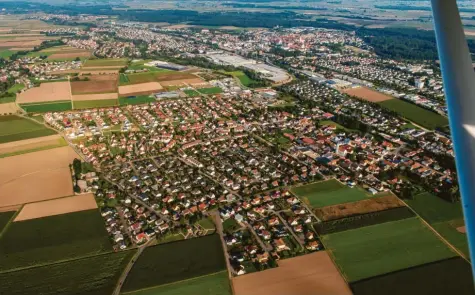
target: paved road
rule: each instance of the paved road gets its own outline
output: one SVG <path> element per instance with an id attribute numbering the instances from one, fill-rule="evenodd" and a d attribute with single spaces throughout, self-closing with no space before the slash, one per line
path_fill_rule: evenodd
<path id="1" fill-rule="evenodd" d="M 295 234 L 293 230 L 282 217 L 279 212 L 273 211 L 270 212 L 274 214 L 280 219 L 281 222 L 287 229 L 292 235 L 297 242 L 299 243 L 302 248 L 303 251 L 305 248 L 300 238 Z"/>
<path id="2" fill-rule="evenodd" d="M 251 232 L 255 237 L 258 242 L 263 250 L 267 252 L 271 251 L 274 249 L 270 246 L 267 246 L 263 243 L 261 239 L 249 223 L 245 222 L 246 226 Z"/>

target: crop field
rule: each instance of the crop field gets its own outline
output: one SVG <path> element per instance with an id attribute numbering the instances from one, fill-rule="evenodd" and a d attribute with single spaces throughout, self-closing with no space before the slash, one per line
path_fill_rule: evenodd
<path id="1" fill-rule="evenodd" d="M 348 230 L 355 229 L 367 226 L 379 224 L 387 222 L 395 221 L 404 219 L 414 217 L 415 215 L 409 208 L 404 206 L 390 209 L 352 216 L 339 219 L 324 221 L 320 223 L 315 223 L 314 227 L 319 234 L 322 235 Z"/>
<path id="2" fill-rule="evenodd" d="M 184 80 L 185 83 L 188 80 L 192 80 L 199 79 L 197 76 L 187 73 L 172 71 L 161 71 L 159 72 L 149 72 L 129 74 L 126 75 L 126 79 L 122 77 L 122 81 L 121 85 L 125 85 L 145 83 L 152 82 L 167 82 L 180 80 Z"/>
<path id="3" fill-rule="evenodd" d="M 5 228 L 12 218 L 15 215 L 16 211 L 7 211 L 5 212 L 0 212 L 0 233 L 2 232 L 4 228 Z"/>
<path id="4" fill-rule="evenodd" d="M 17 102 L 21 104 L 30 103 L 50 102 L 55 101 L 62 101 L 71 100 L 70 82 L 66 81 L 61 82 L 57 82 L 43 83 L 38 87 L 34 87 L 27 90 L 17 95 Z"/>
<path id="5" fill-rule="evenodd" d="M 45 150 L 59 147 L 67 145 L 66 141 L 60 136 L 56 134 L 57 135 L 53 135 L 23 140 L 5 143 L 0 144 L 0 158 L 28 153 L 33 152 Z"/>
<path id="6" fill-rule="evenodd" d="M 129 292 L 184 280 L 218 272 L 226 269 L 224 255 L 219 236 L 215 234 L 202 237 L 169 243 L 146 248 L 135 264 L 127 277 L 122 289 L 123 292 Z"/>
<path id="7" fill-rule="evenodd" d="M 192 97 L 200 96 L 200 92 L 199 94 L 196 90 L 188 89 L 183 91 L 187 96 Z"/>
<path id="8" fill-rule="evenodd" d="M 408 102 L 398 99 L 393 99 L 385 101 L 378 103 L 383 107 L 396 112 L 402 116 L 420 125 L 429 129 L 434 129 L 438 127 L 448 126 L 448 120 L 447 118 L 433 112 L 420 107 Z"/>
<path id="9" fill-rule="evenodd" d="M 352 293 L 349 288 L 333 263 L 326 251 L 320 251 L 314 253 L 278 261 L 279 267 L 232 278 L 233 289 L 236 295 L 280 295 L 297 294 L 301 295 L 328 294 L 348 295 Z"/>
<path id="10" fill-rule="evenodd" d="M 95 94 L 108 93 L 112 93 L 117 92 L 117 80 L 105 80 L 101 81 L 77 81 L 71 82 L 71 90 L 73 95 Z"/>
<path id="11" fill-rule="evenodd" d="M 444 200 L 436 196 L 429 193 L 425 193 L 414 196 L 414 200 L 406 200 L 405 202 L 425 220 L 430 223 L 434 223 L 448 221 L 450 220 L 463 218 L 462 208 L 460 203 L 451 203 Z"/>
<path id="12" fill-rule="evenodd" d="M 21 221 L 39 218 L 64 214 L 83 211 L 87 210 L 96 209 L 97 205 L 93 194 L 87 194 L 83 195 L 78 195 L 56 199 L 33 203 L 25 204 L 16 217 L 14 221 L 16 222 Z"/>
<path id="13" fill-rule="evenodd" d="M 6 49 L 4 50 L 0 50 L 0 58 L 9 59 L 16 51 Z"/>
<path id="14" fill-rule="evenodd" d="M 69 165 L 78 156 L 71 147 L 61 147 L 52 149 L 8 157 L 0 159 L 0 180 L 0 207 L 18 205 L 33 202 L 46 200 L 73 195 L 73 187 Z"/>
<path id="15" fill-rule="evenodd" d="M 127 65 L 128 60 L 125 58 L 118 58 L 114 59 L 88 59 L 83 66 L 83 67 L 87 68 L 88 67 L 123 67 Z"/>
<path id="16" fill-rule="evenodd" d="M 336 205 L 320 208 L 315 210 L 315 214 L 323 221 L 333 220 L 356 215 L 363 214 L 385 210 L 405 206 L 396 196 L 392 195 L 388 195 L 383 197 L 376 197 L 355 202 Z"/>
<path id="17" fill-rule="evenodd" d="M 3 97 L 0 98 L 0 104 L 4 104 L 14 102 L 16 101 L 16 96 L 12 94 L 11 96 Z"/>
<path id="18" fill-rule="evenodd" d="M 247 87 L 252 83 L 255 82 L 255 81 L 248 77 L 244 72 L 240 71 L 236 71 L 232 72 L 223 72 L 226 74 L 231 75 L 234 77 L 238 78 L 243 85 Z"/>
<path id="19" fill-rule="evenodd" d="M 112 251 L 112 247 L 106 230 L 104 226 L 104 222 L 98 210 L 95 209 L 46 217 L 22 221 L 13 222 L 9 227 L 0 240 L 0 270 L 6 270 L 41 264 L 49 263 Z"/>
<path id="20" fill-rule="evenodd" d="M 232 295 L 227 271 L 222 271 L 217 273 L 200 277 L 173 283 L 161 286 L 150 288 L 128 293 L 121 293 L 125 295 L 158 295 L 156 294 L 165 295 L 194 295 L 198 294 L 215 295 Z"/>
<path id="21" fill-rule="evenodd" d="M 0 144 L 20 140 L 34 138 L 56 134 L 56 132 L 30 120 L 26 119 L 16 116 L 2 116 L 0 119 Z"/>
<path id="22" fill-rule="evenodd" d="M 0 294 L 21 295 L 28 295 L 47 294 L 51 295 L 80 294 L 97 295 L 112 294 L 116 283 L 123 270 L 134 254 L 134 251 L 124 251 L 117 253 L 111 253 L 54 264 L 42 266 L 16 271 L 0 273 Z"/>
<path id="23" fill-rule="evenodd" d="M 145 104 L 149 103 L 154 102 L 156 101 L 154 97 L 152 96 L 142 95 L 144 96 L 127 97 L 123 97 L 119 98 L 119 104 L 122 105 L 130 105 Z"/>
<path id="24" fill-rule="evenodd" d="M 459 257 L 456 257 L 403 270 L 353 283 L 351 287 L 354 295 L 378 295 L 383 294 L 387 295 L 418 294 L 445 295 L 447 294 L 468 295 L 474 295 L 473 279 L 470 266 L 466 261 Z"/>
<path id="25" fill-rule="evenodd" d="M 72 102 L 70 101 L 57 101 L 59 102 L 47 103 L 38 103 L 22 104 L 20 105 L 22 109 L 29 113 L 35 113 L 56 112 L 60 112 L 65 111 L 72 110 Z"/>
<path id="26" fill-rule="evenodd" d="M 118 104 L 118 99 L 104 99 L 100 100 L 95 100 L 79 101 L 75 101 L 74 104 L 74 109 L 78 109 L 97 108 L 104 107 L 117 106 Z"/>
<path id="27" fill-rule="evenodd" d="M 332 179 L 307 185 L 292 188 L 291 191 L 312 207 L 317 208 L 339 204 L 359 201 L 368 198 L 367 194 L 359 188 L 350 188 L 342 184 L 336 180 Z"/>
<path id="28" fill-rule="evenodd" d="M 351 88 L 343 90 L 343 92 L 351 96 L 354 96 L 367 101 L 374 102 L 380 102 L 388 100 L 395 99 L 392 97 L 387 95 L 371 89 L 364 87 L 357 87 L 355 88 Z"/>
<path id="29" fill-rule="evenodd" d="M 214 94 L 218 94 L 223 92 L 223 90 L 221 88 L 217 87 L 213 87 L 209 88 L 201 88 L 197 90 L 200 92 L 200 93 L 209 95 Z"/>
<path id="30" fill-rule="evenodd" d="M 416 218 L 410 218 L 402 220 L 369 226 L 322 236 L 322 242 L 334 257 L 335 262 L 348 281 L 352 282 L 431 262 L 453 257 L 458 255 L 450 249 L 429 229 Z"/>
<path id="31" fill-rule="evenodd" d="M 146 82 L 148 83 L 133 84 L 131 85 L 119 86 L 118 90 L 120 95 L 123 96 L 128 96 L 145 95 L 155 93 L 161 91 L 163 88 L 160 83 L 156 82 Z"/>
<path id="32" fill-rule="evenodd" d="M 451 244 L 465 255 L 465 257 L 469 259 L 470 257 L 468 246 L 467 235 L 462 229 L 464 227 L 464 223 L 463 219 L 458 219 L 460 220 L 455 220 L 433 224 L 432 223 L 432 227 L 440 234 Z"/>

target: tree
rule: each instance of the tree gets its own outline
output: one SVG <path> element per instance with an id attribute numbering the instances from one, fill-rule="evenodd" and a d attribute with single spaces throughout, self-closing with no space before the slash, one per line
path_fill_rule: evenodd
<path id="1" fill-rule="evenodd" d="M 79 176 L 82 172 L 82 165 L 80 160 L 76 158 L 76 159 L 73 160 L 73 169 L 76 179 L 79 179 Z"/>

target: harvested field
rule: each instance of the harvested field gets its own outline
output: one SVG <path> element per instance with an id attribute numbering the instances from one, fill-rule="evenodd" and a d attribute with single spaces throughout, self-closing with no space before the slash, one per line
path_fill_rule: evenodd
<path id="1" fill-rule="evenodd" d="M 97 204 L 93 194 L 87 194 L 85 195 L 79 195 L 34 203 L 26 204 L 19 213 L 16 217 L 14 221 L 20 221 L 50 216 L 63 214 L 67 213 L 76 212 L 97 208 Z"/>
<path id="2" fill-rule="evenodd" d="M 102 74 L 118 74 L 119 72 L 119 70 L 118 69 L 114 70 L 115 69 L 109 70 L 89 70 L 91 69 L 86 70 L 82 69 L 83 70 L 76 71 L 78 72 L 82 75 L 87 74 L 95 75 Z"/>
<path id="3" fill-rule="evenodd" d="M 3 157 L 7 155 L 26 153 L 26 152 L 31 151 L 46 149 L 53 147 L 65 146 L 66 144 L 63 138 L 59 135 L 52 135 L 48 136 L 41 137 L 28 139 L 6 143 L 0 144 L 0 157 Z"/>
<path id="4" fill-rule="evenodd" d="M 80 70 L 72 69 L 68 69 L 66 70 L 62 70 L 48 71 L 47 74 L 52 75 L 62 75 L 71 74 L 80 73 Z"/>
<path id="5" fill-rule="evenodd" d="M 77 81 L 71 82 L 71 90 L 73 95 L 86 94 L 95 94 L 104 93 L 117 92 L 117 80 L 111 80 L 97 81 L 94 80 L 90 81 Z"/>
<path id="6" fill-rule="evenodd" d="M 324 207 L 315 210 L 315 214 L 323 221 L 333 220 L 347 217 L 356 215 L 363 214 L 380 211 L 393 208 L 402 207 L 405 205 L 395 196 L 391 195 L 381 197 L 377 197 L 373 198 L 350 203 L 347 203 Z"/>
<path id="7" fill-rule="evenodd" d="M 0 159 L 0 180 L 0 207 L 29 203 L 57 198 L 74 194 L 69 165 L 78 156 L 71 147 L 63 147 L 53 149 Z"/>
<path id="8" fill-rule="evenodd" d="M 385 94 L 384 94 L 366 87 L 354 87 L 356 88 L 352 88 L 344 89 L 343 92 L 349 95 L 358 97 L 367 101 L 374 102 L 379 102 L 393 99 L 395 98 Z"/>
<path id="9" fill-rule="evenodd" d="M 204 83 L 201 79 L 194 75 L 187 73 L 183 72 L 169 71 L 162 71 L 156 72 L 152 72 L 138 73 L 134 74 L 130 74 L 126 75 L 127 80 L 123 80 L 123 85 L 136 84 L 144 83 L 149 82 L 164 82 L 173 83 L 173 85 L 176 85 L 184 83 Z"/>
<path id="10" fill-rule="evenodd" d="M 75 101 L 81 101 L 100 100 L 118 99 L 118 94 L 116 93 L 105 93 L 103 94 L 92 94 L 74 95 L 72 96 L 72 100 Z"/>
<path id="11" fill-rule="evenodd" d="M 12 103 L 4 103 L 0 104 L 0 114 L 6 114 L 15 113 L 20 110 L 19 109 L 15 103 L 11 102 Z"/>
<path id="12" fill-rule="evenodd" d="M 17 103 L 28 103 L 45 102 L 58 101 L 71 100 L 71 91 L 69 82 L 52 82 L 50 83 L 42 83 L 39 87 L 35 87 L 27 90 L 17 95 Z"/>
<path id="13" fill-rule="evenodd" d="M 87 51 L 76 51 L 78 52 L 59 53 L 55 53 L 51 55 L 47 58 L 48 60 L 63 59 L 74 59 L 77 57 L 87 57 L 91 56 L 91 53 Z"/>
<path id="14" fill-rule="evenodd" d="M 281 295 L 296 294 L 303 295 L 326 294 L 336 294 L 343 295 L 352 293 L 330 258 L 326 251 L 321 251 L 306 255 L 279 261 L 279 267 L 270 269 L 233 278 L 232 283 L 235 295 Z"/>
<path id="15" fill-rule="evenodd" d="M 150 82 L 148 83 L 144 83 L 131 85 L 123 86 L 119 86 L 119 94 L 124 96 L 129 95 L 135 94 L 136 95 L 149 94 L 155 92 L 160 91 L 164 88 L 157 82 Z"/>
<path id="16" fill-rule="evenodd" d="M 28 41 L 6 41 L 0 42 L 0 48 L 18 48 L 33 47 L 38 46 L 44 41 L 42 40 L 36 40 L 30 41 L 32 40 Z"/>

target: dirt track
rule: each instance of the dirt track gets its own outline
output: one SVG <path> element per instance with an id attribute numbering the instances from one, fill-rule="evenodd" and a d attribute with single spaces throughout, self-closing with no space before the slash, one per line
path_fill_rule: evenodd
<path id="1" fill-rule="evenodd" d="M 0 207 L 16 205 L 68 196 L 73 194 L 72 183 L 69 166 L 75 158 L 80 158 L 69 146 L 4 158 L 0 160 Z"/>
<path id="2" fill-rule="evenodd" d="M 320 251 L 315 253 L 278 261 L 279 267 L 259 272 L 243 275 L 232 279 L 232 284 L 236 295 L 295 295 L 336 294 L 341 295 L 352 294 L 349 288 L 328 255 L 325 251 Z"/>
<path id="3" fill-rule="evenodd" d="M 343 92 L 349 95 L 358 97 L 359 98 L 372 102 L 380 102 L 393 99 L 395 98 L 368 88 L 364 87 L 358 87 L 356 88 L 352 88 L 343 90 Z"/>
<path id="4" fill-rule="evenodd" d="M 39 87 L 35 87 L 27 90 L 17 95 L 17 103 L 26 103 L 45 102 L 56 101 L 71 100 L 70 83 L 66 81 L 67 82 L 56 82 L 42 83 Z"/>
<path id="5" fill-rule="evenodd" d="M 97 204 L 92 193 L 86 195 L 81 195 L 68 197 L 52 200 L 27 204 L 23 207 L 19 214 L 16 217 L 14 221 L 19 221 L 32 219 L 68 213 L 75 212 L 97 208 Z"/>

